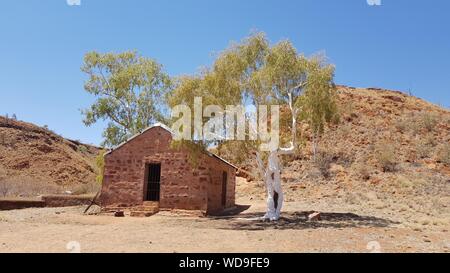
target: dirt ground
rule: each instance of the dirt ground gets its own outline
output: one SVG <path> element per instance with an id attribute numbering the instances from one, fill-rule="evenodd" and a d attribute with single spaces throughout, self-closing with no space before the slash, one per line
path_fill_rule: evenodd
<path id="1" fill-rule="evenodd" d="M 264 222 L 256 219 L 263 214 L 265 205 L 263 201 L 240 198 L 238 202 L 242 211 L 239 215 L 205 218 L 177 215 L 167 212 L 161 212 L 149 218 L 133 218 L 129 217 L 119 218 L 103 215 L 82 215 L 83 207 L 51 208 L 38 208 L 8 211 L 0 211 L 0 252 L 446 252 L 450 252 L 450 235 L 448 226 L 422 229 L 409 227 L 390 219 L 354 212 L 347 208 L 343 211 L 333 209 L 329 204 L 308 204 L 300 202 L 286 202 L 282 219 L 276 223 Z M 322 212 L 320 221 L 313 222 L 307 221 L 307 216 L 313 208 Z"/>

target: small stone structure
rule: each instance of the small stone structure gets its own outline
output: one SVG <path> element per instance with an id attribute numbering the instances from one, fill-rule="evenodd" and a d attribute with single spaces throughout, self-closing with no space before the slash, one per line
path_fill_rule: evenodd
<path id="1" fill-rule="evenodd" d="M 94 195 L 45 195 L 38 198 L 31 199 L 17 198 L 0 198 L 0 210 L 11 210 L 29 208 L 56 207 L 60 207 L 79 206 L 89 205 L 94 197 Z"/>
<path id="2" fill-rule="evenodd" d="M 189 159 L 188 151 L 171 148 L 172 133 L 169 128 L 161 124 L 156 124 L 125 142 L 106 154 L 103 185 L 100 197 L 100 202 L 103 207 L 125 207 L 142 206 L 150 202 L 157 203 L 160 210 L 169 209 L 198 210 L 208 214 L 215 214 L 235 206 L 235 177 L 237 168 L 223 159 L 206 151 L 201 152 L 194 165 Z"/>

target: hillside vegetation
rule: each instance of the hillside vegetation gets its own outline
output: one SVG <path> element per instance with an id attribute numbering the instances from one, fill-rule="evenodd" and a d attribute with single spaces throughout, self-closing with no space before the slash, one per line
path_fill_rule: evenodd
<path id="1" fill-rule="evenodd" d="M 307 125 L 300 124 L 303 143 L 295 156 L 284 158 L 283 185 L 286 195 L 286 201 L 310 201 L 313 207 L 320 207 L 320 202 L 334 208 L 349 209 L 353 207 L 357 210 L 392 215 L 413 225 L 439 227 L 450 222 L 450 112 L 446 109 L 400 92 L 370 88 L 366 89 L 338 86 L 338 102 L 340 110 L 341 121 L 327 129 L 319 144 L 319 153 L 314 161 L 311 149 L 311 137 Z M 252 174 L 256 164 L 251 159 L 242 161 L 240 175 L 249 179 L 238 182 L 238 195 L 261 199 L 265 198 L 264 185 Z M 221 155 L 231 160 L 234 158 L 223 150 Z"/>
<path id="2" fill-rule="evenodd" d="M 77 193 L 83 193 L 95 191 L 95 176 L 96 172 L 95 159 L 99 148 L 76 141 L 66 139 L 44 128 L 28 123 L 0 116 L 0 196 L 34 196 L 39 194 L 58 193 L 68 190 Z"/>

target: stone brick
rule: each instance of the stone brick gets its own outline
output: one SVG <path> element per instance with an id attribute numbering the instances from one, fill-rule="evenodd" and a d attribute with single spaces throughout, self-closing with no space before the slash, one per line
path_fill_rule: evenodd
<path id="1" fill-rule="evenodd" d="M 119 204 L 130 206 L 142 205 L 144 201 L 146 184 L 145 178 L 146 164 L 161 164 L 160 200 L 158 208 L 165 209 L 202 210 L 207 213 L 215 213 L 235 205 L 235 177 L 236 169 L 219 158 L 204 152 L 197 161 L 199 162 L 197 167 L 191 165 L 188 160 L 188 152 L 175 150 L 170 147 L 172 137 L 171 133 L 162 127 L 156 126 L 135 137 L 120 147 L 105 155 L 105 173 L 100 200 L 103 206 L 113 206 Z M 224 207 L 222 203 L 222 183 L 224 171 L 227 175 L 226 200 Z"/>

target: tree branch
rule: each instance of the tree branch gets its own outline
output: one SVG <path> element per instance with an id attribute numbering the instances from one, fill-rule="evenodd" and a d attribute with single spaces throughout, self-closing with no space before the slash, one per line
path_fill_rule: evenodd
<path id="1" fill-rule="evenodd" d="M 266 171 L 264 167 L 264 163 L 263 162 L 259 151 L 256 151 L 256 159 L 258 167 L 259 173 L 260 171 L 260 174 L 264 179 L 266 175 Z"/>
<path id="2" fill-rule="evenodd" d="M 294 107 L 293 96 L 292 91 L 288 93 L 289 102 L 288 100 L 289 107 L 291 111 L 292 119 L 291 128 L 292 140 L 290 143 L 290 147 L 284 148 L 280 148 L 278 149 L 278 153 L 282 155 L 290 154 L 294 154 L 295 150 L 296 136 L 297 130 L 296 126 L 297 127 L 296 117 L 298 113 L 298 109 Z"/>
<path id="3" fill-rule="evenodd" d="M 107 113 L 107 115 L 111 120 L 115 122 L 119 125 L 123 127 L 127 130 L 129 131 L 129 129 L 123 122 L 119 122 L 121 121 L 110 113 Z"/>

